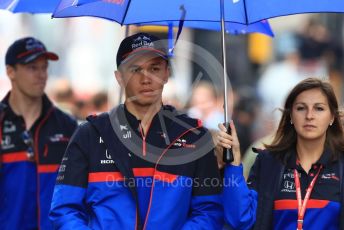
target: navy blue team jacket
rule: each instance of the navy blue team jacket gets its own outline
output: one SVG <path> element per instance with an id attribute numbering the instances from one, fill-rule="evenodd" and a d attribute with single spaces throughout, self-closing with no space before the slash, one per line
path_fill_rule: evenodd
<path id="1" fill-rule="evenodd" d="M 221 202 L 221 181 L 213 149 L 213 143 L 210 135 L 197 120 L 178 114 L 171 106 L 163 106 L 153 119 L 148 131 L 145 135 L 140 128 L 140 122 L 121 105 L 116 109 L 102 115 L 89 117 L 87 122 L 81 125 L 71 140 L 63 160 L 55 188 L 50 216 L 56 229 L 172 229 L 221 229 L 223 222 L 223 212 Z"/>
<path id="2" fill-rule="evenodd" d="M 15 114 L 11 109 L 8 103 L 9 93 L 2 102 L 2 111 L 0 111 L 0 138 L 1 142 L 0 155 L 0 229 L 4 230 L 45 229 L 52 229 L 52 225 L 48 217 L 54 187 L 57 175 L 58 169 L 69 140 L 76 128 L 77 124 L 75 120 L 54 106 L 45 95 L 43 98 L 43 104 L 42 115 L 34 124 L 30 130 L 26 130 L 24 121 L 22 117 Z M 28 153 L 33 152 L 32 158 Z"/>

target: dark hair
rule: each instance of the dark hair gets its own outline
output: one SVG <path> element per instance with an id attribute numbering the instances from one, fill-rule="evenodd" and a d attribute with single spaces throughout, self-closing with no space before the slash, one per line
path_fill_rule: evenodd
<path id="1" fill-rule="evenodd" d="M 266 149 L 270 152 L 277 154 L 278 158 L 285 159 L 284 154 L 290 150 L 296 147 L 297 134 L 293 126 L 290 122 L 292 107 L 298 95 L 303 92 L 308 90 L 315 89 L 320 89 L 327 99 L 329 106 L 331 114 L 334 116 L 334 120 L 331 126 L 327 129 L 325 144 L 325 148 L 329 148 L 331 151 L 331 157 L 333 160 L 338 159 L 344 150 L 344 141 L 343 128 L 341 122 L 340 114 L 338 108 L 338 103 L 335 94 L 331 85 L 327 82 L 321 80 L 317 78 L 307 78 L 299 83 L 292 89 L 287 98 L 284 107 L 283 113 L 277 130 L 273 140 L 270 145 L 265 145 Z"/>

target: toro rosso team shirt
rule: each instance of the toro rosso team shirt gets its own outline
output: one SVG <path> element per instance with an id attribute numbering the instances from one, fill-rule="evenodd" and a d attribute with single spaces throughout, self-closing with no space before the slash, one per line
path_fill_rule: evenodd
<path id="1" fill-rule="evenodd" d="M 313 165 L 308 173 L 303 169 L 296 158 L 296 154 L 292 154 L 287 163 L 286 168 L 282 176 L 280 188 L 274 203 L 274 229 L 297 229 L 298 207 L 298 202 L 296 196 L 296 186 L 294 176 L 294 169 L 296 169 L 299 177 L 302 201 L 305 199 L 306 191 L 321 166 L 319 175 L 316 180 L 306 207 L 303 224 L 303 229 L 323 229 L 332 230 L 339 229 L 340 203 L 340 186 L 339 165 L 338 161 L 331 161 L 330 151 L 324 151 L 320 159 Z"/>

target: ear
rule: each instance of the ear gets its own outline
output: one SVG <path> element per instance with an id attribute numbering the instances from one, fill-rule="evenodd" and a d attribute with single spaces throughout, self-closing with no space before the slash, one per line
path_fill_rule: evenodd
<path id="1" fill-rule="evenodd" d="M 165 84 L 167 83 L 169 78 L 171 75 L 171 71 L 170 66 L 167 66 L 166 69 L 166 76 L 164 80 L 163 81 L 164 85 Z"/>
<path id="2" fill-rule="evenodd" d="M 15 71 L 15 68 L 13 66 L 7 65 L 6 66 L 6 71 L 7 75 L 11 81 L 14 80 L 15 76 L 15 73 L 14 75 Z"/>
<path id="3" fill-rule="evenodd" d="M 118 70 L 116 70 L 114 74 L 115 74 L 115 77 L 119 85 L 120 85 L 123 89 L 125 85 L 122 77 L 122 73 Z"/>

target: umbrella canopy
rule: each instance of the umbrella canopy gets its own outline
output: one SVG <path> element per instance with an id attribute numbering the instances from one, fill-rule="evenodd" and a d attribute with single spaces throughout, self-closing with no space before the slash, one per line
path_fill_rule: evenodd
<path id="1" fill-rule="evenodd" d="M 53 13 L 58 4 L 61 0 L 0 0 L 0 9 L 8 10 L 14 13 L 33 13 L 31 14 L 40 13 Z M 237 23 L 226 23 L 226 32 L 233 34 L 259 33 L 265 34 L 269 36 L 274 36 L 269 24 L 266 20 L 262 22 L 259 22 L 248 25 L 244 25 Z M 216 30 L 220 31 L 220 24 L 212 22 L 189 21 L 184 24 L 187 27 L 199 29 Z M 173 24 L 173 26 L 178 26 L 178 21 L 168 22 L 163 22 L 147 23 L 147 25 L 160 25 L 164 26 L 168 25 Z M 78 2 L 83 5 L 95 2 L 92 0 L 86 0 Z M 107 3 L 111 1 L 103 1 Z M 146 25 L 144 22 L 142 25 Z M 110 17 L 106 19 L 111 19 Z M 108 6 L 108 4 L 105 5 Z"/>
<path id="2" fill-rule="evenodd" d="M 154 22 L 163 20 L 172 21 L 179 20 L 181 15 L 181 8 L 185 9 L 186 13 L 185 17 L 185 21 L 221 21 L 221 16 L 220 1 L 208 0 L 175 0 L 171 1 L 153 0 L 61 0 L 53 16 L 58 17 L 89 16 L 101 17 L 115 21 L 121 24 L 133 24 L 147 22 Z M 274 17 L 299 13 L 330 12 L 344 12 L 344 0 L 248 0 L 226 0 L 224 3 L 224 20 L 227 22 L 232 22 L 248 24 Z"/>
<path id="3" fill-rule="evenodd" d="M 216 22 L 221 29 L 222 35 L 222 49 L 223 63 L 226 63 L 225 33 L 225 22 L 230 22 L 247 24 L 247 17 L 244 0 L 221 0 L 217 1 L 211 0 L 175 0 L 171 1 L 151 0 L 61 0 L 53 15 L 55 18 L 64 17 L 93 16 L 107 19 L 118 22 L 122 25 L 138 24 L 147 23 L 153 24 L 157 22 L 176 22 L 181 20 L 187 22 L 192 21 L 192 23 L 203 22 L 212 23 Z M 223 71 L 224 91 L 227 92 L 227 72 L 226 65 L 223 65 L 224 69 Z M 225 123 L 228 119 L 227 108 L 227 95 L 225 92 Z"/>
<path id="4" fill-rule="evenodd" d="M 220 13 L 220 3 L 216 4 L 213 0 L 197 0 L 193 1 L 181 0 L 166 1 L 152 0 L 78 0 L 62 0 L 52 17 L 90 16 L 94 16 L 104 18 L 115 21 L 121 24 L 134 24 L 148 22 L 154 22 L 161 21 L 161 19 L 168 21 L 178 21 L 181 16 L 181 10 L 186 9 L 185 21 L 215 21 L 219 22 L 221 20 Z M 231 1 L 225 1 L 225 9 L 230 10 L 231 14 L 227 14 L 225 17 L 225 21 L 244 23 L 245 21 L 245 14 L 240 15 L 243 11 L 242 4 L 233 5 Z M 236 9 L 230 9 L 234 7 L 240 7 L 240 10 Z"/>
<path id="5" fill-rule="evenodd" d="M 274 35 L 269 23 L 267 20 L 263 20 L 263 21 L 245 25 L 238 23 L 226 22 L 225 25 L 225 32 L 228 33 L 236 35 L 242 34 L 255 33 L 259 33 L 264 34 L 268 36 L 273 37 Z M 185 27 L 193 28 L 196 29 L 200 29 L 220 31 L 221 30 L 221 26 L 219 22 L 199 21 L 185 21 L 183 25 Z M 138 24 L 142 26 L 147 25 L 169 26 L 178 27 L 179 25 L 179 21 L 164 21 L 160 22 L 144 23 Z"/>
<path id="6" fill-rule="evenodd" d="M 331 13 L 344 13 L 344 1 L 342 0 L 287 0 L 246 0 L 247 10 L 246 9 L 247 21 L 249 23 L 270 18 L 295 14 L 306 13 L 318 13 L 322 12 Z M 245 2 L 245 0 L 232 0 L 237 1 Z"/>
<path id="7" fill-rule="evenodd" d="M 10 11 L 14 13 L 20 13 L 18 12 L 25 13 L 52 13 L 56 7 L 59 1 L 60 0 L 1 0 L 0 3 L 0 9 L 2 9 Z"/>

